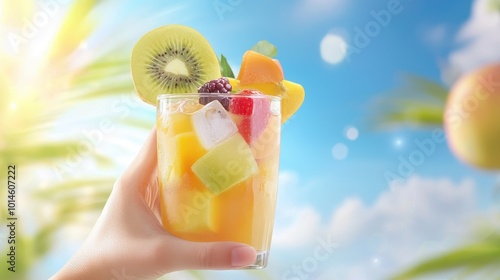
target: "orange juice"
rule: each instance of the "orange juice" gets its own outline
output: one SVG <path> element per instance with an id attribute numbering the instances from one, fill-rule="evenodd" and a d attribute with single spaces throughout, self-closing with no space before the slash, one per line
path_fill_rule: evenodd
<path id="1" fill-rule="evenodd" d="M 230 95 L 208 94 L 210 102 L 200 98 L 200 94 L 180 94 L 178 95 L 161 95 L 158 99 L 157 121 L 158 135 L 158 166 L 162 223 L 166 230 L 178 237 L 193 241 L 231 241 L 245 243 L 255 248 L 258 253 L 257 261 L 251 268 L 262 268 L 266 266 L 272 233 L 277 192 L 280 142 L 280 98 L 257 94 L 234 94 Z"/>

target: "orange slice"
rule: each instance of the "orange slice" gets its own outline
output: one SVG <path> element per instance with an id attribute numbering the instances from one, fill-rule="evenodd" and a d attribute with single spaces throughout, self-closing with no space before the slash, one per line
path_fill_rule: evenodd
<path id="1" fill-rule="evenodd" d="M 254 51 L 248 51 L 244 54 L 239 74 L 237 79 L 240 81 L 241 85 L 249 84 L 264 83 L 277 83 L 281 82 L 284 78 L 284 76 L 280 66 L 272 59 L 266 56 L 261 54 Z"/>

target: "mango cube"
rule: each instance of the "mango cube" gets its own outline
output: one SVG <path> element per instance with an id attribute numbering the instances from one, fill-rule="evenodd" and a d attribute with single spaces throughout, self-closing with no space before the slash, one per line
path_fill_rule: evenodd
<path id="1" fill-rule="evenodd" d="M 176 156 L 174 162 L 174 168 L 176 175 L 181 176 L 192 170 L 191 169 L 191 166 L 200 158 L 207 152 L 203 147 L 194 132 L 185 132 L 175 136 L 175 142 Z"/>

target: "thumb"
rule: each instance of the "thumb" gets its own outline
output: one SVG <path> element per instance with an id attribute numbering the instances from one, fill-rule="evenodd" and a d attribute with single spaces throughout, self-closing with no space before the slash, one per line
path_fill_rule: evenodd
<path id="1" fill-rule="evenodd" d="M 177 242 L 171 242 L 177 245 L 166 249 L 166 257 L 163 259 L 169 267 L 169 271 L 183 270 L 188 269 L 200 269 L 204 270 L 209 269 L 215 270 L 240 268 L 253 264 L 256 260 L 256 252 L 254 248 L 245 244 L 233 242 L 193 242 L 180 239 L 171 236 L 169 237 L 177 239 Z"/>

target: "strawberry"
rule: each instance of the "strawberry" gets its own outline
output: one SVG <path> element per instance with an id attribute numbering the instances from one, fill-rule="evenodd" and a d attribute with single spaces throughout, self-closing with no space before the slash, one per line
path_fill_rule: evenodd
<path id="1" fill-rule="evenodd" d="M 251 97 L 246 98 L 242 97 L 237 97 L 239 98 L 233 98 L 230 102 L 229 107 L 229 111 L 234 114 L 246 116 L 250 116 L 253 114 L 254 108 L 255 103 L 258 103 L 262 100 L 255 100 Z M 244 90 L 236 94 L 239 95 L 248 95 L 246 96 L 258 95 L 259 93 L 255 91 L 248 90 Z"/>
<path id="2" fill-rule="evenodd" d="M 246 95 L 250 97 L 240 97 L 232 98 L 229 105 L 229 111 L 234 114 L 243 116 L 241 123 L 237 126 L 240 133 L 246 141 L 249 144 L 260 135 L 267 125 L 268 120 L 270 113 L 270 100 L 263 98 L 254 98 L 251 96 L 257 96 L 262 94 L 258 91 L 244 90 L 235 95 Z"/>

